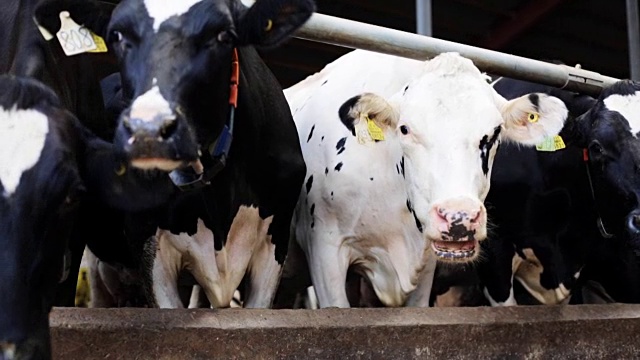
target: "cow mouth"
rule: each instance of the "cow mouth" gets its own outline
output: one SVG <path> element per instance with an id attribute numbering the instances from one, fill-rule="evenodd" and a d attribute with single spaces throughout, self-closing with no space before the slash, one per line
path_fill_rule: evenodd
<path id="1" fill-rule="evenodd" d="M 131 166 L 138 169 L 143 170 L 157 170 L 166 172 L 170 172 L 182 166 L 183 166 L 183 161 L 174 160 L 162 158 L 146 157 L 148 158 L 136 158 L 131 160 Z"/>
<path id="2" fill-rule="evenodd" d="M 449 261 L 468 261 L 475 258 L 477 251 L 477 242 L 473 239 L 468 241 L 432 241 L 431 246 L 435 254 L 439 259 Z"/>

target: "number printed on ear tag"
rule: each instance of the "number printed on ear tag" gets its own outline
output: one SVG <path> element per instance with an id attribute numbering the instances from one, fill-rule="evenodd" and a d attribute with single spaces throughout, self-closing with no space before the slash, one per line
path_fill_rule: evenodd
<path id="1" fill-rule="evenodd" d="M 60 14 L 61 27 L 56 35 L 66 56 L 70 56 L 98 49 L 90 30 L 83 26 L 79 25 L 72 20 L 68 11 L 62 11 Z"/>

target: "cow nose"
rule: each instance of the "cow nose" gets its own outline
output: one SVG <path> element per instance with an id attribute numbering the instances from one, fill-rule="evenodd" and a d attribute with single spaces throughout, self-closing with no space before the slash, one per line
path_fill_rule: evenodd
<path id="1" fill-rule="evenodd" d="M 436 232 L 439 233 L 443 240 L 460 241 L 466 241 L 473 237 L 477 236 L 482 240 L 486 221 L 486 211 L 484 207 L 480 202 L 465 198 L 444 201 L 434 205 L 432 209 L 431 216 Z"/>
<path id="2" fill-rule="evenodd" d="M 627 218 L 627 228 L 630 233 L 635 234 L 640 234 L 640 210 L 635 210 L 629 214 Z"/>
<path id="3" fill-rule="evenodd" d="M 173 115 L 169 115 L 159 114 L 150 119 L 132 118 L 126 117 L 123 121 L 123 125 L 131 138 L 130 142 L 137 141 L 163 141 L 168 139 L 174 135 L 177 129 L 177 118 Z"/>
<path id="4" fill-rule="evenodd" d="M 15 354 L 16 348 L 15 344 L 6 342 L 0 342 L 0 360 L 12 360 L 15 358 Z"/>

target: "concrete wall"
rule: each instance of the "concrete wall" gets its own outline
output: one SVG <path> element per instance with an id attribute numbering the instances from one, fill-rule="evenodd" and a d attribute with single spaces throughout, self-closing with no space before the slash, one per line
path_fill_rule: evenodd
<path id="1" fill-rule="evenodd" d="M 302 359 L 406 359 L 421 358 L 476 359 L 623 359 L 640 358 L 640 305 L 595 305 L 589 306 L 493 308 L 373 309 L 277 310 L 205 310 L 113 309 L 55 309 L 51 316 L 54 359 L 225 359 L 234 358 L 257 359 L 291 358 Z"/>

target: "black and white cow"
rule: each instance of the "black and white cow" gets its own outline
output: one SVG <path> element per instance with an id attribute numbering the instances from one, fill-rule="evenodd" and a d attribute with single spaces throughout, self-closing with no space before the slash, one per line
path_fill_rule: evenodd
<path id="1" fill-rule="evenodd" d="M 552 152 L 506 145 L 496 157 L 490 192 L 487 198 L 488 214 L 496 225 L 490 241 L 486 242 L 486 260 L 478 267 L 487 297 L 493 305 L 514 305 L 518 303 L 532 303 L 555 304 L 568 302 L 576 287 L 588 281 L 599 281 L 616 301 L 635 302 L 640 301 L 640 291 L 638 287 L 638 262 L 633 249 L 640 241 L 640 179 L 637 172 L 640 167 L 640 141 L 637 137 L 640 130 L 640 85 L 630 81 L 621 81 L 604 90 L 597 100 L 565 91 L 509 79 L 501 79 L 493 87 L 506 98 L 515 98 L 526 92 L 538 91 L 557 96 L 566 103 L 571 115 L 560 134 L 565 147 Z M 518 302 L 514 292 L 514 279 L 523 287 L 529 299 L 525 296 Z"/>
<path id="2" fill-rule="evenodd" d="M 308 171 L 297 208 L 296 238 L 306 254 L 320 307 L 346 307 L 350 305 L 345 289 L 345 281 L 350 268 L 361 274 L 370 282 L 378 298 L 387 306 L 427 305 L 435 259 L 447 262 L 472 262 L 478 257 L 480 241 L 485 238 L 487 217 L 483 201 L 488 191 L 492 164 L 500 140 L 532 145 L 560 131 L 567 114 L 566 108 L 557 98 L 533 93 L 508 102 L 494 91 L 483 74 L 470 61 L 456 54 L 443 54 L 426 63 L 362 51 L 355 51 L 342 57 L 319 73 L 285 91 L 295 119 Z M 530 115 L 535 115 L 537 122 L 528 121 Z"/>
<path id="3" fill-rule="evenodd" d="M 0 81 L 0 308 L 0 359 L 25 358 L 49 358 L 48 313 L 54 303 L 58 281 L 67 277 L 70 267 L 67 249 L 82 238 L 96 232 L 95 227 L 88 234 L 83 228 L 81 212 L 86 201 L 92 198 L 109 199 L 113 203 L 130 201 L 128 193 L 139 191 L 138 179 L 116 174 L 119 164 L 112 146 L 81 127 L 75 117 L 63 107 L 62 103 L 52 90 L 36 80 L 2 75 Z"/>
<path id="4" fill-rule="evenodd" d="M 279 84 L 252 46 L 276 46 L 309 18 L 314 9 L 313 1 L 276 0 L 259 1 L 248 9 L 238 0 L 194 0 L 169 2 L 154 0 L 124 0 L 109 17 L 107 40 L 120 60 L 124 95 L 131 105 L 122 113 L 114 140 L 132 167 L 171 178 L 184 192 L 171 192 L 174 199 L 160 208 L 132 217 L 145 228 L 137 234 L 138 239 L 153 238 L 146 246 L 145 267 L 148 277 L 147 288 L 153 304 L 162 307 L 181 307 L 176 283 L 179 270 L 190 270 L 214 306 L 228 306 L 237 287 L 246 277 L 245 307 L 265 307 L 270 305 L 287 251 L 291 217 L 304 176 L 305 168 L 294 124 Z M 55 19 L 63 1 L 48 1 L 48 8 L 56 11 L 39 13 L 42 18 Z M 97 33 L 107 23 L 95 25 Z"/>

